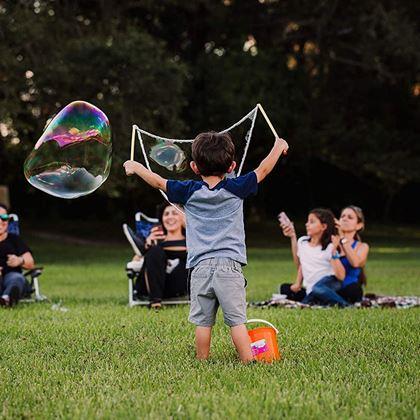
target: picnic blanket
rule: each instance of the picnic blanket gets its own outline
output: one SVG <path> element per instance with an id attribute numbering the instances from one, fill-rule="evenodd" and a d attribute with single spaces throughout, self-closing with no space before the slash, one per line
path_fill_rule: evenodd
<path id="1" fill-rule="evenodd" d="M 374 294 L 366 294 L 361 302 L 358 302 L 350 306 L 357 308 L 390 308 L 405 309 L 420 306 L 420 297 L 414 296 L 382 296 Z M 271 298 L 268 300 L 257 302 L 250 302 L 248 306 L 253 307 L 267 308 L 272 307 L 295 308 L 309 308 L 313 309 L 328 308 L 328 306 L 314 305 L 303 304 L 303 303 L 290 300 L 279 294 L 273 294 Z"/>

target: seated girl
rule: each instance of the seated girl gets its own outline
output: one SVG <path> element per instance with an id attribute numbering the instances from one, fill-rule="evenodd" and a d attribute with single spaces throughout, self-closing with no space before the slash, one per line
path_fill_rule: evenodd
<path id="1" fill-rule="evenodd" d="M 308 299 L 313 289 L 317 282 L 326 277 L 334 276 L 338 278 L 344 279 L 345 275 L 345 271 L 342 265 L 336 259 L 332 259 L 333 247 L 331 239 L 335 231 L 335 221 L 333 213 L 327 209 L 318 208 L 310 211 L 306 224 L 305 224 L 307 235 L 296 240 L 296 234 L 294 228 L 293 223 L 285 223 L 281 222 L 281 226 L 285 235 L 291 237 L 292 251 L 293 256 L 298 268 L 297 277 L 294 284 L 282 284 L 280 287 L 280 293 L 287 295 L 287 298 L 293 300 L 305 303 L 309 303 Z"/>
<path id="2" fill-rule="evenodd" d="M 325 305 L 336 305 L 343 307 L 362 300 L 363 294 L 362 285 L 366 284 L 366 277 L 363 268 L 365 265 L 368 257 L 369 247 L 367 243 L 362 242 L 359 232 L 363 230 L 365 225 L 363 212 L 360 208 L 352 205 L 345 208 L 341 211 L 340 219 L 336 221 L 336 226 L 339 234 L 332 237 L 333 247 L 333 254 L 332 258 L 345 272 L 344 278 L 329 276 L 322 279 L 316 284 L 312 290 L 311 295 L 307 297 L 307 303 L 318 302 Z"/>

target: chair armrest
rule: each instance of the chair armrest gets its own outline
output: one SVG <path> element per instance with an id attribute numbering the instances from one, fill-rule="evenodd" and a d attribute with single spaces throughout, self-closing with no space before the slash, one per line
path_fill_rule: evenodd
<path id="1" fill-rule="evenodd" d="M 24 276 L 30 276 L 33 280 L 33 278 L 38 277 L 42 274 L 43 270 L 43 267 L 35 267 L 35 268 L 24 273 Z"/>

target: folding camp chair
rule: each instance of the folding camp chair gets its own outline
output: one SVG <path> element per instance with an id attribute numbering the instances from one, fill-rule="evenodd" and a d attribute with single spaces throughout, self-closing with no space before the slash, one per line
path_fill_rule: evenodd
<path id="1" fill-rule="evenodd" d="M 38 279 L 41 275 L 43 271 L 43 267 L 35 267 L 34 269 L 26 271 L 23 274 L 26 280 L 26 286 L 22 296 L 19 302 L 28 302 L 43 301 L 47 299 L 46 296 L 42 295 L 40 291 L 39 281 Z M 11 217 L 9 221 L 8 230 L 9 233 L 17 235 L 20 235 L 19 218 L 16 214 L 10 214 Z"/>
<path id="2" fill-rule="evenodd" d="M 140 279 L 144 261 L 145 246 L 144 248 L 145 241 L 153 226 L 160 222 L 158 219 L 149 217 L 140 211 L 135 214 L 135 233 L 127 224 L 123 224 L 123 231 L 132 248 L 135 255 L 139 257 L 138 261 L 131 261 L 127 263 L 126 270 L 128 281 L 128 307 L 139 306 L 146 306 L 150 304 L 149 300 L 141 297 L 137 295 L 137 291 L 134 286 Z M 165 305 L 189 304 L 188 296 L 182 297 L 168 298 L 164 299 L 161 304 Z"/>

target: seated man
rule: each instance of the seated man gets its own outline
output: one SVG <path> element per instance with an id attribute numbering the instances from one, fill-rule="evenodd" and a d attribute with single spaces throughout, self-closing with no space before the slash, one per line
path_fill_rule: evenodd
<path id="1" fill-rule="evenodd" d="M 20 237 L 14 234 L 8 233 L 8 226 L 10 218 L 7 207 L 0 203 L 0 305 L 7 306 L 12 306 L 17 303 L 24 292 L 27 284 L 22 272 L 22 268 L 26 269 L 30 269 L 34 268 L 34 259 L 28 246 L 24 243 Z"/>

